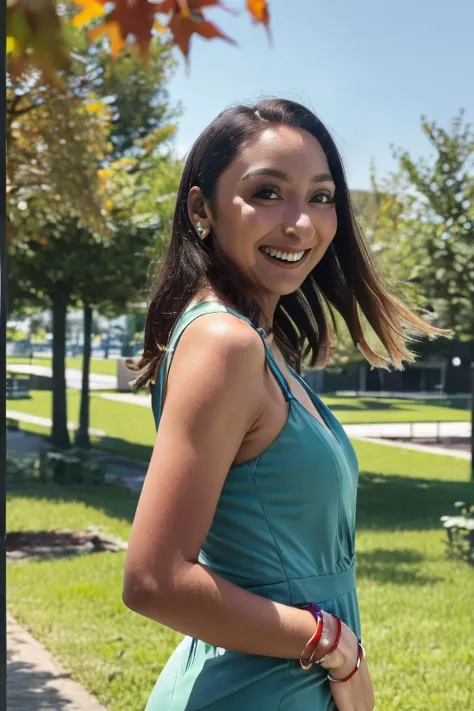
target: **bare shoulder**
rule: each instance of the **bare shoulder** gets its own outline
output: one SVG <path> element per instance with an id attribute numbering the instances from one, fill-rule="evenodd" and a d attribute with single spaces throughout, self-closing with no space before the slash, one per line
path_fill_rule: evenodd
<path id="1" fill-rule="evenodd" d="M 194 370 L 198 368 L 210 370 L 215 378 L 220 372 L 230 375 L 238 376 L 256 374 L 261 374 L 265 359 L 265 353 L 261 337 L 251 325 L 229 313 L 213 313 L 200 316 L 190 323 L 184 332 L 177 346 L 174 358 L 176 362 L 176 369 L 180 369 L 180 365 L 185 361 Z"/>

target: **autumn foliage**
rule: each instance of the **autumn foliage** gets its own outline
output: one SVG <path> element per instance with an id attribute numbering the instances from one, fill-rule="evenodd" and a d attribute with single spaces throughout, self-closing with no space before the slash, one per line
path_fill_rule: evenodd
<path id="1" fill-rule="evenodd" d="M 179 47 L 187 61 L 189 56 L 191 38 L 195 34 L 207 39 L 218 38 L 234 44 L 235 40 L 226 34 L 206 16 L 209 7 L 216 7 L 236 14 L 237 9 L 226 6 L 219 0 L 163 0 L 157 3 L 146 0 L 115 0 L 113 8 L 109 10 L 111 4 L 105 0 L 72 0 L 78 11 L 72 18 L 72 25 L 76 27 L 91 26 L 88 30 L 90 42 L 95 42 L 99 37 L 108 36 L 110 43 L 110 50 L 113 57 L 119 56 L 130 37 L 134 39 L 143 57 L 147 58 L 153 32 L 169 33 L 173 44 Z M 41 70 L 45 79 L 52 83 L 57 82 L 57 70 L 68 69 L 70 62 L 69 49 L 65 29 L 65 20 L 59 15 L 56 0 L 7 0 L 7 50 L 10 73 L 15 76 L 32 65 Z M 246 0 L 246 9 L 255 23 L 263 24 L 270 36 L 270 18 L 267 0 Z"/>

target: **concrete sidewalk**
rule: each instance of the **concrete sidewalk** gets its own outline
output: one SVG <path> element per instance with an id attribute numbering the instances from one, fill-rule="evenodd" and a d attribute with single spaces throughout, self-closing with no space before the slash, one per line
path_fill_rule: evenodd
<path id="1" fill-rule="evenodd" d="M 14 419 L 19 421 L 37 425 L 51 429 L 52 423 L 51 419 L 22 412 L 8 409 L 6 412 L 6 417 Z M 89 428 L 89 433 L 102 437 L 107 435 L 105 431 L 93 428 Z M 78 425 L 69 421 L 67 424 L 68 429 L 73 431 L 77 429 Z"/>
<path id="2" fill-rule="evenodd" d="M 469 451 L 465 451 L 442 446 L 440 445 L 425 445 L 413 443 L 408 441 L 404 442 L 396 441 L 392 441 L 389 439 L 381 439 L 374 437 L 353 437 L 353 439 L 361 439 L 359 440 L 375 444 L 406 449 L 438 455 L 447 456 L 469 460 L 471 459 L 471 455 Z"/>
<path id="3" fill-rule="evenodd" d="M 89 373 L 89 390 L 117 390 L 117 375 L 113 375 Z M 47 366 L 32 365 L 24 364 L 7 364 L 7 370 L 16 373 L 44 376 L 52 378 L 52 368 Z M 68 388 L 80 390 L 82 386 L 82 373 L 80 369 L 68 369 L 66 371 L 66 383 Z"/>
<path id="4" fill-rule="evenodd" d="M 470 437 L 471 431 L 471 423 L 467 421 L 458 421 L 454 422 L 412 422 L 390 423 L 350 424 L 343 425 L 346 432 L 350 437 L 359 438 L 405 438 L 412 437 L 427 438 L 439 436 L 457 438 L 455 437 L 464 438 Z"/>
<path id="5" fill-rule="evenodd" d="M 78 683 L 70 678 L 70 674 L 64 671 L 44 647 L 39 643 L 8 614 L 7 619 L 7 711 L 107 711 L 102 705 Z"/>

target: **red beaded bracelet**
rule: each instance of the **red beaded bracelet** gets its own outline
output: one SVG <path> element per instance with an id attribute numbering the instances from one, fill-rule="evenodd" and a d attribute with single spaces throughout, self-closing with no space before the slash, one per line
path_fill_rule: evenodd
<path id="1" fill-rule="evenodd" d="M 309 670 L 313 664 L 312 657 L 321 637 L 323 629 L 323 617 L 321 608 L 316 603 L 309 603 L 301 607 L 302 609 L 306 609 L 312 614 L 316 621 L 317 625 L 315 633 L 306 644 L 299 659 L 300 664 L 303 670 Z"/>
<path id="2" fill-rule="evenodd" d="M 337 678 L 333 676 L 329 671 L 327 677 L 328 680 L 335 683 L 342 683 L 346 682 L 352 678 L 359 669 L 362 660 L 365 659 L 365 649 L 359 639 L 358 644 L 358 656 L 357 660 L 356 665 L 352 671 L 345 677 L 341 678 Z"/>

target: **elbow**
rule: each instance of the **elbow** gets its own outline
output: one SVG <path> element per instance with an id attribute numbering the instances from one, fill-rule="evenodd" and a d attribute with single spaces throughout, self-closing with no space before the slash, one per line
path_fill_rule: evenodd
<path id="1" fill-rule="evenodd" d="M 123 583 L 122 594 L 122 600 L 125 606 L 133 611 L 148 617 L 152 616 L 156 618 L 156 614 L 163 605 L 163 592 L 158 582 L 154 579 L 149 577 L 145 578 L 144 577 L 131 574 L 125 574 Z"/>

